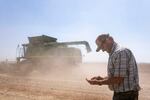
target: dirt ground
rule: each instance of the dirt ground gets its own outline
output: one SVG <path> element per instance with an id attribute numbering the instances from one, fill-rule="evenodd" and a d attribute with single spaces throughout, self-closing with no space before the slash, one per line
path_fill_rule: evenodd
<path id="1" fill-rule="evenodd" d="M 70 68 L 68 71 L 67 69 L 61 70 L 56 70 L 47 74 L 43 73 L 34 72 L 32 73 L 28 76 L 15 76 L 4 74 L 0 74 L 0 100 L 111 100 L 113 93 L 113 92 L 108 89 L 107 86 L 92 86 L 88 84 L 85 80 L 86 77 L 90 78 L 91 77 L 97 75 L 106 75 L 106 64 L 96 64 L 86 63 L 74 68 Z M 142 88 L 139 95 L 139 100 L 150 100 L 150 94 L 149 96 L 150 90 L 150 81 L 148 81 L 150 78 L 150 65 L 146 64 L 139 64 L 139 66 L 140 84 Z"/>

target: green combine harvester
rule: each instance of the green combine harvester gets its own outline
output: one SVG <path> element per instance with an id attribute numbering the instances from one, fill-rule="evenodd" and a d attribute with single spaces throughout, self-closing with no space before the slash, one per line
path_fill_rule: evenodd
<path id="1" fill-rule="evenodd" d="M 29 43 L 27 44 L 22 44 L 22 49 L 19 48 L 17 51 L 18 53 L 16 66 L 18 66 L 15 69 L 16 71 L 27 74 L 33 71 L 34 70 L 42 71 L 42 69 L 50 69 L 56 67 L 54 68 L 61 67 L 72 66 L 77 65 L 81 63 L 82 63 L 82 56 L 81 51 L 80 49 L 75 47 L 75 45 L 84 45 L 88 53 L 89 51 L 90 53 L 91 49 L 88 42 L 86 41 L 81 41 L 63 42 L 57 42 L 57 40 L 56 38 L 44 35 L 39 36 L 29 37 L 28 36 Z"/>

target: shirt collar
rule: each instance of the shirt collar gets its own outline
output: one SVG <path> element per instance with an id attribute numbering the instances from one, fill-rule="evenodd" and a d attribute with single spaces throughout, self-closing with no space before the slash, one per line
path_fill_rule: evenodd
<path id="1" fill-rule="evenodd" d="M 111 53 L 110 51 L 109 56 L 111 56 L 113 54 L 117 47 L 117 43 L 115 42 L 114 41 L 112 48 L 111 49 Z"/>

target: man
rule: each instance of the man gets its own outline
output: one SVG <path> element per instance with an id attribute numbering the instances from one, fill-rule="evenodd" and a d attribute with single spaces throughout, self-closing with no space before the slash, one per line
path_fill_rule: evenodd
<path id="1" fill-rule="evenodd" d="M 106 77 L 97 76 L 90 79 L 86 79 L 88 83 L 89 83 L 92 85 L 108 85 L 109 89 L 113 91 L 114 91 L 113 100 L 138 100 L 138 92 L 140 88 L 139 85 L 138 69 L 137 66 L 136 61 L 132 53 L 129 49 L 120 47 L 109 34 L 102 34 L 98 36 L 96 40 L 97 50 L 96 50 L 97 52 L 101 50 L 104 52 L 105 50 L 109 55 L 108 63 L 107 68 L 107 70 L 108 76 Z"/>

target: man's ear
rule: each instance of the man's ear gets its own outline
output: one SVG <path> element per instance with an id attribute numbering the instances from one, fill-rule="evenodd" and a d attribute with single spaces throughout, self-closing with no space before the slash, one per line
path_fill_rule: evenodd
<path id="1" fill-rule="evenodd" d="M 106 42 L 109 43 L 111 41 L 109 37 L 107 39 L 106 37 Z"/>
<path id="2" fill-rule="evenodd" d="M 111 42 L 113 41 L 113 38 L 111 37 L 106 38 L 109 39 L 106 41 Z"/>

